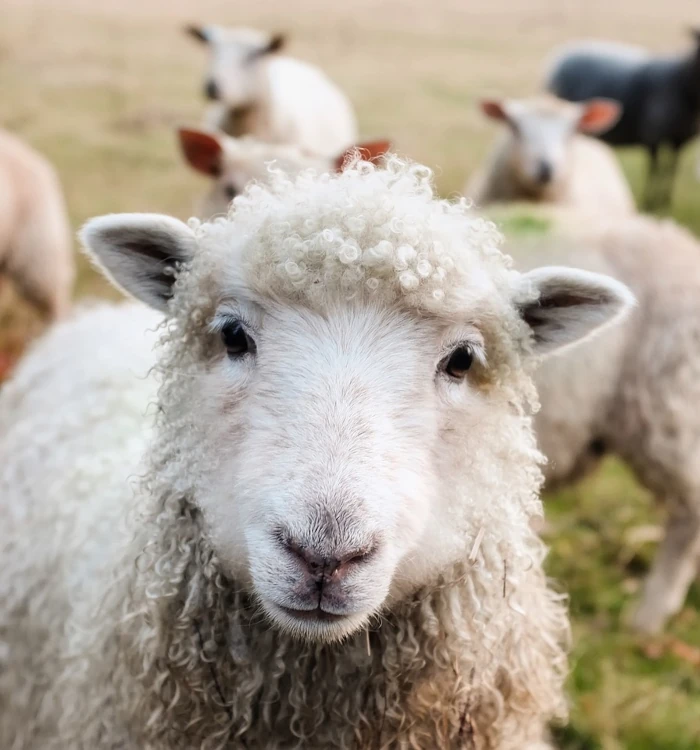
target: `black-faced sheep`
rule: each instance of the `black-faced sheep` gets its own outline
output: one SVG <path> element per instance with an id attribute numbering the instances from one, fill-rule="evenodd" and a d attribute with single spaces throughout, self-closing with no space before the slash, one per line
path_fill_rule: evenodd
<path id="1" fill-rule="evenodd" d="M 228 218 L 202 224 L 140 214 L 107 216 L 89 223 L 81 236 L 109 277 L 166 316 L 156 374 L 144 379 L 143 330 L 153 327 L 153 313 L 128 309 L 124 321 L 93 318 L 59 326 L 25 361 L 0 401 L 0 645 L 0 746 L 48 750 L 288 748 L 442 748 L 470 746 L 479 750 L 547 749 L 546 721 L 563 713 L 567 618 L 561 595 L 551 591 L 541 565 L 546 549 L 530 526 L 539 511 L 540 461 L 528 414 L 534 394 L 530 373 L 538 356 L 571 343 L 622 314 L 631 299 L 626 287 L 602 275 L 544 267 L 522 275 L 510 269 L 493 227 L 458 203 L 436 200 L 428 169 L 389 158 L 386 170 L 359 161 L 338 175 L 274 177 L 269 187 L 254 185 L 235 199 Z M 153 380 L 161 380 L 155 408 Z"/>

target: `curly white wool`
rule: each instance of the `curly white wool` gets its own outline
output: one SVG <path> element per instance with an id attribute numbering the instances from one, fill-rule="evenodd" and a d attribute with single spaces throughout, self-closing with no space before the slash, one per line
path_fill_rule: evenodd
<path id="1" fill-rule="evenodd" d="M 27 391 L 26 403 L 49 404 L 54 391 L 62 394 L 61 409 L 19 416 L 0 398 L 6 431 L 0 442 L 11 469 L 0 477 L 0 501 L 15 513 L 0 578 L 0 632 L 9 645 L 0 675 L 0 693 L 11 705 L 12 724 L 0 725 L 0 744 L 85 749 L 139 746 L 149 750 L 259 748 L 454 747 L 468 724 L 478 750 L 541 749 L 547 720 L 564 713 L 567 619 L 561 596 L 548 587 L 542 564 L 546 549 L 529 524 L 541 512 L 539 460 L 530 421 L 533 332 L 521 304 L 541 299 L 533 282 L 544 277 L 559 295 L 594 299 L 591 321 L 602 297 L 617 311 L 625 297 L 611 282 L 545 268 L 540 277 L 518 275 L 498 248 L 499 236 L 492 224 L 472 215 L 465 204 L 435 200 L 429 171 L 391 158 L 385 171 L 359 161 L 337 177 L 302 174 L 295 181 L 275 173 L 269 189 L 255 185 L 233 202 L 230 219 L 185 225 L 168 217 L 109 217 L 92 223 L 91 247 L 110 273 L 153 305 L 171 311 L 155 372 L 160 378 L 154 434 L 146 412 L 154 381 L 127 379 L 129 333 L 110 320 L 76 321 L 74 342 L 59 357 L 51 347 L 35 349 L 8 394 Z M 361 627 L 341 623 L 345 641 L 298 639 L 303 626 L 270 627 L 260 613 L 289 560 L 269 525 L 274 514 L 324 545 L 332 535 L 314 521 L 316 508 L 328 515 L 345 541 L 366 529 L 391 532 L 349 588 L 362 589 Z M 211 324 L 231 300 L 252 314 L 260 307 L 257 356 L 235 363 Z M 441 368 L 449 333 L 477 337 L 487 355 L 475 357 L 474 377 L 458 386 Z M 193 248 L 173 285 L 156 258 L 166 237 L 165 252 Z M 67 365 L 115 348 L 116 363 L 94 367 L 81 381 Z M 44 472 L 34 471 L 40 451 L 31 428 L 41 421 L 42 440 L 53 447 Z M 546 326 L 546 307 L 540 342 L 570 324 Z M 270 562 L 272 582 L 254 576 Z M 28 683 L 26 663 L 44 679 Z M 250 545 L 238 536 L 242 530 L 258 534 Z M 93 413 L 96 400 L 111 406 Z"/>

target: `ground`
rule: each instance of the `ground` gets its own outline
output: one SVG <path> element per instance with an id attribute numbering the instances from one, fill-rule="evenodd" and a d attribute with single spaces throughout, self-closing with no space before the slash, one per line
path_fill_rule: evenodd
<path id="1" fill-rule="evenodd" d="M 24 137 L 53 160 L 64 181 L 73 227 L 96 214 L 120 211 L 165 211 L 185 218 L 207 182 L 182 166 L 173 133 L 175 125 L 199 122 L 203 109 L 201 86 L 205 52 L 180 31 L 185 22 L 212 22 L 254 26 L 288 32 L 291 52 L 321 65 L 348 92 L 358 109 L 363 137 L 391 137 L 399 151 L 434 167 L 444 195 L 460 191 L 469 172 L 481 161 L 495 129 L 478 115 L 476 97 L 491 94 L 522 95 L 536 91 L 546 56 L 554 46 L 571 38 L 601 37 L 643 44 L 663 53 L 687 44 L 686 25 L 700 19 L 697 0 L 456 0 L 356 0 L 350 3 L 310 0 L 235 3 L 218 0 L 3 0 L 0 34 L 0 124 Z M 650 561 L 661 516 L 623 467 L 611 461 L 585 483 L 548 499 L 550 572 L 571 595 L 575 642 L 569 686 L 572 703 L 572 724 L 557 732 L 558 745 L 565 750 L 688 750 L 700 748 L 700 590 L 696 587 L 665 639 L 640 639 L 629 635 L 623 623 Z M 26 337 L 41 327 L 5 286 L 0 292 L 0 359 L 19 352 Z M 682 162 L 673 215 L 700 234 L 700 186 L 694 175 L 696 153 L 688 150 Z M 114 295 L 83 261 L 77 286 L 79 295 Z M 620 154 L 626 171 L 639 195 L 644 164 L 639 152 Z"/>

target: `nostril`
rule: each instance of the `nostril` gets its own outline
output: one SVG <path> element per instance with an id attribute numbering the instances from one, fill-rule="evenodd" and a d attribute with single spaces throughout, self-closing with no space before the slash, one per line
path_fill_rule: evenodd
<path id="1" fill-rule="evenodd" d="M 376 553 L 377 547 L 376 542 L 351 552 L 340 555 L 325 555 L 312 548 L 280 532 L 278 538 L 282 546 L 298 560 L 306 569 L 311 576 L 318 580 L 325 580 L 336 579 L 347 571 L 350 567 L 365 563 Z"/>
<path id="2" fill-rule="evenodd" d="M 538 165 L 537 179 L 539 183 L 545 185 L 552 181 L 553 174 L 552 166 L 548 163 L 543 161 Z"/>
<path id="3" fill-rule="evenodd" d="M 214 100 L 218 100 L 220 95 L 219 89 L 215 81 L 209 80 L 206 84 L 204 89 L 205 95 L 208 99 Z"/>

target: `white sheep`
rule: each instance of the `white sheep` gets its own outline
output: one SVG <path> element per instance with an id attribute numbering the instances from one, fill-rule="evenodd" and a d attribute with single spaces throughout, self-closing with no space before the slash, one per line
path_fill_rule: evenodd
<path id="1" fill-rule="evenodd" d="M 313 169 L 320 173 L 340 170 L 345 162 L 356 152 L 360 152 L 363 159 L 370 161 L 378 160 L 390 147 L 390 143 L 385 140 L 363 142 L 331 157 L 322 156 L 305 151 L 298 146 L 274 144 L 259 141 L 250 137 L 234 138 L 225 134 L 190 128 L 180 128 L 178 132 L 179 142 L 184 159 L 194 170 L 213 179 L 210 190 L 196 208 L 196 215 L 205 220 L 226 213 L 232 199 L 242 192 L 251 181 L 265 182 L 269 179 L 271 166 L 292 176 L 305 169 Z"/>
<path id="2" fill-rule="evenodd" d="M 648 489 L 667 513 L 666 530 L 632 622 L 636 629 L 649 633 L 661 632 L 668 619 L 682 608 L 689 587 L 700 571 L 700 424 L 693 406 L 700 401 L 700 360 L 697 354 L 700 337 L 700 243 L 690 232 L 674 223 L 641 216 L 611 219 L 592 223 L 584 216 L 559 214 L 549 236 L 538 236 L 529 242 L 514 239 L 508 247 L 522 269 L 544 262 L 580 267 L 613 276 L 631 287 L 640 304 L 624 323 L 542 365 L 536 379 L 542 407 L 536 418 L 536 430 L 540 447 L 549 460 L 544 474 L 550 487 L 574 481 L 595 467 L 604 454 L 615 454 L 629 465 L 642 485 Z"/>
<path id="3" fill-rule="evenodd" d="M 0 268 L 14 283 L 22 295 L 50 319 L 57 319 L 65 315 L 69 309 L 75 270 L 70 230 L 61 186 L 54 170 L 47 160 L 16 137 L 0 129 Z"/>
<path id="4" fill-rule="evenodd" d="M 596 134 L 607 130 L 618 120 L 621 110 L 617 103 L 606 100 L 595 100 L 582 104 L 568 103 L 550 96 L 539 96 L 528 99 L 510 100 L 484 100 L 481 105 L 485 115 L 504 124 L 507 128 L 489 156 L 485 165 L 470 181 L 464 191 L 479 207 L 498 202 L 528 201 L 557 204 L 584 211 L 614 215 L 629 215 L 635 211 L 634 198 L 613 151 L 607 146 L 583 134 Z"/>
<path id="5" fill-rule="evenodd" d="M 332 157 L 357 141 L 357 126 L 355 114 L 347 96 L 316 66 L 278 53 L 284 44 L 284 37 L 246 28 L 229 28 L 212 25 L 188 27 L 187 32 L 209 47 L 210 63 L 204 88 L 207 97 L 216 102 L 206 116 L 205 125 L 211 129 L 218 129 L 233 136 L 251 135 L 260 140 L 275 143 L 295 144 L 314 153 Z"/>
<path id="6" fill-rule="evenodd" d="M 51 750 L 288 748 L 415 748 L 469 746 L 483 750 L 544 750 L 547 719 L 566 713 L 563 685 L 568 624 L 562 596 L 550 589 L 541 565 L 547 549 L 529 525 L 541 511 L 539 462 L 529 414 L 534 394 L 530 373 L 539 355 L 566 345 L 620 316 L 631 300 L 626 288 L 603 275 L 545 267 L 522 276 L 509 268 L 493 226 L 459 204 L 435 199 L 429 169 L 390 158 L 384 170 L 360 161 L 336 175 L 275 176 L 268 187 L 254 185 L 234 200 L 229 218 L 203 224 L 144 214 L 113 215 L 91 221 L 81 237 L 109 278 L 166 316 L 155 374 L 161 384 L 152 409 L 154 385 L 140 376 L 150 363 L 140 356 L 128 379 L 130 339 L 140 340 L 154 318 L 130 311 L 122 322 L 83 318 L 54 333 L 25 360 L 0 402 L 0 700 L 3 706 L 0 747 Z"/>

